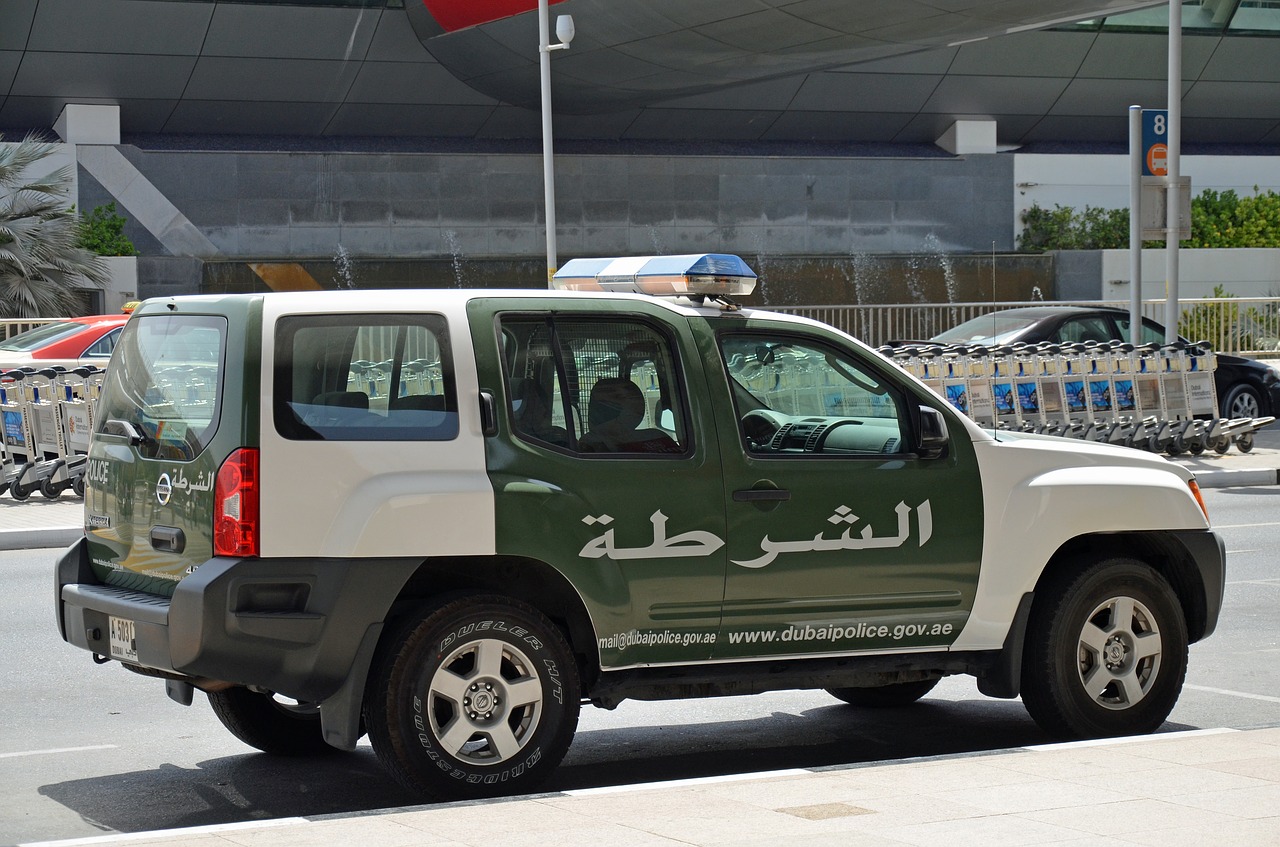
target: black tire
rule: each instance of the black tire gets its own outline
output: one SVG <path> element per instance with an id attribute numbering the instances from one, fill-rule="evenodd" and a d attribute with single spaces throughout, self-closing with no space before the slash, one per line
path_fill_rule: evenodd
<path id="1" fill-rule="evenodd" d="M 50 500 L 55 500 L 59 498 L 66 485 L 65 483 L 54 483 L 51 478 L 46 478 L 39 483 L 39 490 L 43 497 Z"/>
<path id="2" fill-rule="evenodd" d="M 874 687 L 850 687 L 826 689 L 829 694 L 853 706 L 871 708 L 886 708 L 906 706 L 916 702 L 933 690 L 940 680 L 932 679 L 928 680 L 898 683 Z"/>
<path id="3" fill-rule="evenodd" d="M 1235 442 L 1238 449 L 1243 453 L 1249 453 L 1253 449 L 1255 440 L 1253 433 L 1247 433 L 1238 437 Z"/>
<path id="4" fill-rule="evenodd" d="M 411 790 L 439 800 L 468 799 L 529 792 L 553 771 L 568 750 L 578 723 L 581 691 L 578 670 L 564 636 L 545 616 L 527 604 L 497 594 L 461 597 L 424 611 L 389 644 L 372 677 L 364 713 L 376 755 L 396 780 Z"/>
<path id="5" fill-rule="evenodd" d="M 1232 442 L 1230 438 L 1226 437 L 1220 437 L 1214 441 L 1213 446 L 1214 452 L 1220 455 L 1225 454 L 1230 450 Z"/>
<path id="6" fill-rule="evenodd" d="M 1188 452 L 1193 455 L 1197 456 L 1203 454 L 1206 449 L 1206 443 L 1201 439 L 1196 439 L 1186 445 Z"/>
<path id="7" fill-rule="evenodd" d="M 1178 699 L 1186 672 L 1188 637 L 1183 611 L 1167 580 L 1144 562 L 1127 558 L 1112 558 L 1064 574 L 1038 589 L 1029 622 L 1022 677 L 1022 698 L 1029 713 L 1046 732 L 1059 737 L 1103 737 L 1153 732 L 1164 722 Z"/>
<path id="8" fill-rule="evenodd" d="M 34 486 L 29 486 L 23 485 L 15 481 L 9 485 L 9 495 L 16 501 L 21 502 L 26 501 L 34 490 Z"/>
<path id="9" fill-rule="evenodd" d="M 77 497 L 84 498 L 85 488 L 84 475 L 79 476 L 75 477 L 71 484 L 73 492 Z"/>
<path id="10" fill-rule="evenodd" d="M 284 700 L 268 693 L 260 693 L 240 686 L 220 691 L 208 693 L 209 702 L 216 716 L 233 735 L 250 746 L 269 754 L 285 756 L 310 756 L 334 754 L 344 752 L 324 742 L 322 733 L 318 705 Z"/>
<path id="11" fill-rule="evenodd" d="M 1230 388 L 1220 404 L 1223 417 L 1228 419 L 1251 418 L 1257 418 L 1262 416 L 1262 402 L 1258 391 L 1250 385 L 1245 383 L 1238 383 Z"/>

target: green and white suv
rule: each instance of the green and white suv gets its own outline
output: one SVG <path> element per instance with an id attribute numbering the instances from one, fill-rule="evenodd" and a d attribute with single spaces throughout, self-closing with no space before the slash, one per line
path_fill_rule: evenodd
<path id="1" fill-rule="evenodd" d="M 571 742 L 581 705 L 820 688 L 853 705 L 903 706 L 925 695 L 943 675 L 970 674 L 990 697 L 1022 697 L 1033 717 L 1055 736 L 1100 736 L 1153 731 L 1165 720 L 1181 691 L 1189 645 L 1214 631 L 1224 588 L 1224 555 L 1189 471 L 1135 450 L 984 432 L 882 356 L 828 325 L 734 306 L 726 297 L 749 290 L 755 277 L 736 256 L 696 256 L 570 261 L 549 291 L 411 290 L 176 297 L 146 301 L 124 329 L 99 403 L 86 480 L 85 534 L 57 562 L 57 618 L 65 641 L 165 682 L 169 697 L 187 705 L 200 688 L 226 726 L 249 745 L 281 755 L 351 750 L 366 730 L 381 761 L 400 782 L 432 798 L 469 798 L 530 790 L 558 764 Z"/>

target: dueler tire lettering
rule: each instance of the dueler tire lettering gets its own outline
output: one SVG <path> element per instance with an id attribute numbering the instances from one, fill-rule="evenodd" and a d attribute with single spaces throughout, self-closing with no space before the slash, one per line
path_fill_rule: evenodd
<path id="1" fill-rule="evenodd" d="M 581 692 L 577 667 L 564 636 L 545 616 L 529 605 L 498 595 L 478 595 L 455 599 L 426 611 L 407 624 L 388 644 L 370 682 L 365 714 L 375 752 L 388 771 L 407 788 L 440 799 L 466 799 L 529 791 L 556 767 L 569 747 L 577 724 Z"/>
<path id="2" fill-rule="evenodd" d="M 1027 710 L 1043 729 L 1059 737 L 1099 737 L 1153 732 L 1164 722 L 1177 700 L 1186 672 L 1188 635 L 1181 607 L 1167 580 L 1147 564 L 1130 558 L 1112 558 L 1067 572 L 1038 589 L 1029 624 L 1022 679 L 1022 697 Z"/>

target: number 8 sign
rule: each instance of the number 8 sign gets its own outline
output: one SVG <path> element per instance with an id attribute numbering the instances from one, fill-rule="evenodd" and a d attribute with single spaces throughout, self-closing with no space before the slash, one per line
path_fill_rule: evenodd
<path id="1" fill-rule="evenodd" d="M 1142 117 L 1143 176 L 1168 176 L 1168 118 L 1166 110 L 1143 110 Z"/>

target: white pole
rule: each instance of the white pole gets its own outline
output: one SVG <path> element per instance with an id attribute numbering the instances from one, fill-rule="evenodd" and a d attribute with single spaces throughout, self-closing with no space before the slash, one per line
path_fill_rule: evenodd
<path id="1" fill-rule="evenodd" d="M 1142 321 L 1142 281 L 1141 270 L 1142 266 L 1141 209 L 1143 165 L 1141 107 L 1133 104 L 1129 109 L 1130 167 L 1130 247 L 1129 266 L 1130 288 L 1130 343 L 1136 344 L 1140 342 Z"/>
<path id="2" fill-rule="evenodd" d="M 1168 80 L 1168 160 L 1166 260 L 1167 264 L 1167 294 L 1165 315 L 1166 343 L 1177 339 L 1179 282 L 1179 260 L 1181 211 L 1179 205 L 1180 151 L 1180 124 L 1182 87 L 1181 54 L 1182 0 L 1170 0 L 1169 9 Z"/>
<path id="3" fill-rule="evenodd" d="M 555 208 L 555 188 L 554 181 L 550 57 L 548 0 L 538 0 L 539 51 L 541 82 L 541 109 L 544 185 L 547 279 L 549 285 L 557 264 Z"/>

